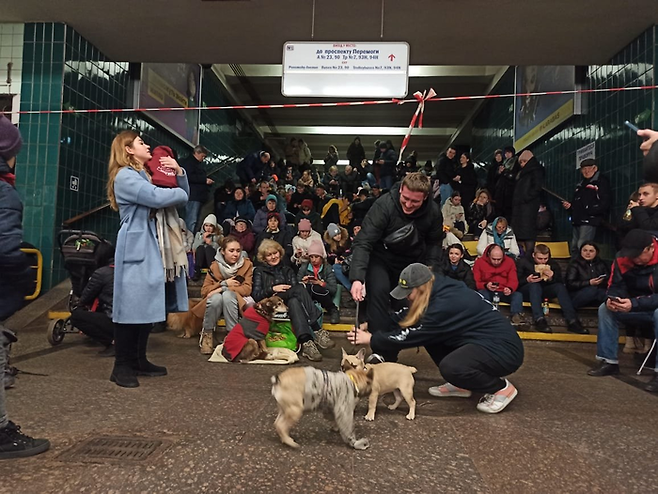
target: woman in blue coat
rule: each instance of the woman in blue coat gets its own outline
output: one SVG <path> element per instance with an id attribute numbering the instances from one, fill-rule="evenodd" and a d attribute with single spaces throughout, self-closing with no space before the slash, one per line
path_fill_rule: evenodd
<path id="1" fill-rule="evenodd" d="M 147 341 L 154 323 L 166 321 L 166 312 L 188 311 L 187 290 L 185 276 L 178 276 L 169 285 L 165 297 L 165 272 L 156 232 L 156 221 L 152 212 L 157 209 L 183 205 L 188 201 L 189 187 L 185 172 L 172 157 L 164 157 L 159 160 L 162 165 L 176 171 L 178 188 L 160 188 L 152 184 L 144 165 L 151 157 L 149 146 L 145 144 L 136 132 L 127 130 L 116 136 L 112 144 L 109 165 L 108 198 L 113 209 L 119 211 L 121 224 L 116 243 L 113 318 L 115 325 L 115 363 L 110 380 L 123 387 L 139 387 L 136 375 L 159 376 L 167 375 L 166 367 L 152 365 L 146 358 Z"/>

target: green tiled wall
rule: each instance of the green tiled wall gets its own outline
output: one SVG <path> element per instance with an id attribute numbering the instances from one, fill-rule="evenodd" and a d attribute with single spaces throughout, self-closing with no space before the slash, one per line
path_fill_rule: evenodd
<path id="1" fill-rule="evenodd" d="M 63 221 L 104 204 L 106 199 L 107 164 L 112 140 L 119 131 L 128 128 L 137 129 L 150 146 L 167 145 L 184 158 L 191 149 L 167 131 L 153 124 L 138 113 L 115 114 L 67 114 L 62 116 L 22 115 L 19 124 L 25 143 L 20 159 L 18 186 L 25 199 L 25 239 L 42 250 L 45 265 L 43 286 L 47 289 L 67 276 L 56 243 L 56 236 Z M 68 25 L 47 23 L 25 24 L 25 39 L 21 109 L 34 110 L 69 108 L 88 109 L 123 108 L 130 105 L 129 64 L 110 60 Z M 203 112 L 201 142 L 213 153 L 208 168 L 217 183 L 232 174 L 235 163 L 250 151 L 259 147 L 260 142 L 235 112 Z M 114 242 L 119 225 L 118 214 L 108 208 L 73 224 L 70 228 L 91 230 Z M 205 71 L 202 99 L 204 105 L 223 105 L 227 102 L 212 71 Z M 78 191 L 70 189 L 72 177 L 78 177 Z"/>
<path id="2" fill-rule="evenodd" d="M 596 141 L 596 155 L 600 170 L 609 177 L 612 185 L 613 205 L 610 220 L 614 224 L 623 213 L 629 196 L 641 182 L 641 164 L 642 156 L 639 150 L 640 140 L 622 124 L 626 119 L 635 122 L 640 128 L 656 126 L 655 106 L 657 94 L 655 90 L 594 93 L 587 96 L 587 114 L 575 116 L 552 133 L 532 144 L 530 148 L 544 165 L 546 169 L 546 187 L 564 197 L 570 198 L 581 173 L 576 168 L 576 150 L 591 142 Z M 656 26 L 646 31 L 626 47 L 607 64 L 588 68 L 589 88 L 607 88 L 651 85 L 655 84 Z M 490 162 L 495 148 L 512 144 L 513 104 L 493 99 L 474 120 L 473 151 L 476 160 Z M 571 227 L 567 213 L 556 200 L 548 196 L 548 204 L 555 217 L 557 239 L 571 240 Z M 608 255 L 613 253 L 615 240 L 612 232 L 606 230 L 599 233 L 598 241 L 605 246 L 605 251 Z M 496 93 L 513 92 L 513 70 L 511 68 L 495 90 Z"/>

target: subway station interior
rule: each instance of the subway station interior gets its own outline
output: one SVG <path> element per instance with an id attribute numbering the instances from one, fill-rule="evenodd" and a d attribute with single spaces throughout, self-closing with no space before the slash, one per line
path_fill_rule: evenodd
<path id="1" fill-rule="evenodd" d="M 530 327 L 519 332 L 525 353 L 524 364 L 510 377 L 520 394 L 503 414 L 480 414 L 475 397 L 438 399 L 427 390 L 443 381 L 426 351 L 403 350 L 398 362 L 415 367 L 416 419 L 405 420 L 406 404 L 389 411 L 380 400 L 376 421 L 365 421 L 367 398 L 358 403 L 354 418 L 357 436 L 368 436 L 371 445 L 365 452 L 349 448 L 319 414 L 305 413 L 292 434 L 302 446 L 297 451 L 281 444 L 272 425 L 277 414 L 269 378 L 287 367 L 212 363 L 200 355 L 196 337 L 180 340 L 175 330 L 151 335 L 148 352 L 170 369 L 166 379 L 141 378 L 138 390 L 118 388 L 108 380 L 113 358 L 98 357 L 99 346 L 75 331 L 53 344 L 47 336 L 55 320 L 66 318 L 71 281 L 58 242 L 62 229 L 91 231 L 116 244 L 121 221 L 107 198 L 108 164 L 113 138 L 124 129 L 136 130 L 150 147 L 168 146 L 182 161 L 199 145 L 208 150 L 203 165 L 211 183 L 200 217 L 215 212 L 212 198 L 228 179 L 237 182 L 246 156 L 263 151 L 282 164 L 291 138 L 304 139 L 320 171 L 330 146 L 336 146 L 340 173 L 350 164 L 346 151 L 358 136 L 371 162 L 379 141 L 390 141 L 400 162 L 415 150 L 419 169 L 429 160 L 432 171 L 449 148 L 470 155 L 480 186 L 485 185 L 497 149 L 530 150 L 545 170 L 541 204 L 551 220 L 536 241 L 566 248 L 560 263 L 565 274 L 572 234 L 572 216 L 561 201 L 570 201 L 581 179 L 581 160 L 591 157 L 610 183 L 609 210 L 594 239 L 602 257 L 611 263 L 623 242 L 618 226 L 629 208 L 629 197 L 644 182 L 642 140 L 625 122 L 642 129 L 658 129 L 658 8 L 654 0 L 504 0 L 493 2 L 474 0 L 144 0 L 138 2 L 91 0 L 0 0 L 0 110 L 18 127 L 24 144 L 16 158 L 15 187 L 22 202 L 23 241 L 39 253 L 38 294 L 3 325 L 19 334 L 10 358 L 18 372 L 15 386 L 5 392 L 9 417 L 31 436 L 48 438 L 51 449 L 31 458 L 0 460 L 0 493 L 133 492 L 649 492 L 658 491 L 656 393 L 644 389 L 654 378 L 655 352 L 623 352 L 625 331 L 620 331 L 618 374 L 596 378 L 586 374 L 597 362 L 598 307 L 577 312 L 586 332 L 574 333 L 558 305 L 550 304 L 551 334 Z M 390 93 L 392 76 L 379 71 L 354 83 L 320 64 L 312 84 L 286 65 L 306 43 L 319 53 L 356 65 L 349 52 L 364 58 L 381 48 L 384 66 L 399 63 L 403 93 Z M 327 371 L 340 371 L 342 347 L 351 354 L 357 349 L 344 337 L 360 310 L 343 287 L 339 321 L 326 322 L 334 346 L 315 367 Z M 93 440 L 146 444 L 143 458 L 93 454 Z M 471 236 L 462 240 L 467 251 L 478 242 Z M 201 282 L 187 288 L 199 298 Z"/>

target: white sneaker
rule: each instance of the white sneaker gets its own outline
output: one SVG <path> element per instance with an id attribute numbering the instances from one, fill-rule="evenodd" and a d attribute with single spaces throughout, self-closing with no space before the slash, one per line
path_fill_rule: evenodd
<path id="1" fill-rule="evenodd" d="M 451 384 L 446 382 L 445 384 L 437 386 L 430 387 L 428 391 L 430 395 L 443 398 L 446 397 L 458 397 L 467 398 L 471 396 L 472 392 L 468 390 L 457 387 Z"/>
<path id="2" fill-rule="evenodd" d="M 492 414 L 501 412 L 514 400 L 518 393 L 518 390 L 506 379 L 506 387 L 497 392 L 492 394 L 485 394 L 480 400 L 477 406 L 477 409 L 482 412 Z"/>

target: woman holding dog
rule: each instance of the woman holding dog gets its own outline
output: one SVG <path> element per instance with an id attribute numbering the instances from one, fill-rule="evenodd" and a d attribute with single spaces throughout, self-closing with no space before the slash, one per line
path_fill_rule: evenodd
<path id="1" fill-rule="evenodd" d="M 259 245 L 257 257 L 259 263 L 254 270 L 253 298 L 257 302 L 269 297 L 276 295 L 282 298 L 288 307 L 288 314 L 294 332 L 302 348 L 302 355 L 312 361 L 322 361 L 322 355 L 317 348 L 326 349 L 333 347 L 335 343 L 331 340 L 326 330 L 322 329 L 318 321 L 321 315 L 321 311 L 314 303 L 309 293 L 302 284 L 299 284 L 293 269 L 283 263 L 284 250 L 282 246 L 273 240 L 266 239 Z"/>
<path id="2" fill-rule="evenodd" d="M 201 292 L 204 299 L 192 309 L 193 314 L 204 321 L 199 343 L 201 355 L 211 355 L 215 349 L 214 340 L 214 331 L 218 320 L 223 316 L 226 323 L 226 329 L 229 333 L 238 321 L 240 314 L 246 307 L 245 297 L 250 296 L 252 291 L 253 271 L 253 265 L 250 259 L 242 255 L 242 248 L 237 238 L 230 236 L 223 239 L 204 281 Z"/>
<path id="3" fill-rule="evenodd" d="M 166 312 L 188 311 L 187 287 L 185 273 L 176 273 L 174 281 L 168 283 L 165 296 L 165 271 L 161 252 L 169 232 L 167 224 L 161 230 L 166 232 L 158 238 L 156 220 L 151 210 L 183 205 L 188 201 L 189 187 L 186 173 L 173 158 L 167 156 L 160 158 L 160 164 L 175 171 L 178 188 L 165 188 L 154 186 L 145 168 L 145 163 L 151 159 L 150 148 L 137 133 L 131 130 L 126 130 L 117 135 L 112 143 L 108 169 L 109 175 L 107 190 L 111 208 L 119 212 L 121 223 L 116 242 L 113 302 L 113 321 L 115 325 L 115 363 L 110 380 L 120 386 L 133 388 L 140 386 L 136 375 L 163 376 L 167 374 L 166 368 L 154 365 L 147 360 L 146 353 L 148 338 L 154 324 L 166 320 Z"/>
<path id="4" fill-rule="evenodd" d="M 484 393 L 477 406 L 478 410 L 485 413 L 498 413 L 508 406 L 518 393 L 516 388 L 504 377 L 516 371 L 522 365 L 524 352 L 521 340 L 509 321 L 478 293 L 468 288 L 461 282 L 442 276 L 436 277 L 428 267 L 418 262 L 410 265 L 401 272 L 398 285 L 391 293 L 392 297 L 400 300 L 406 298 L 411 305 L 395 315 L 389 330 L 382 330 L 372 334 L 361 328 L 352 330 L 347 337 L 356 344 L 369 344 L 374 352 L 369 362 L 396 361 L 400 350 L 423 346 L 437 365 L 447 383 L 429 388 L 429 393 L 438 397 L 470 397 L 473 392 Z"/>

